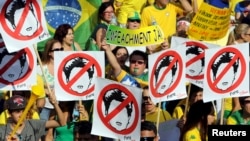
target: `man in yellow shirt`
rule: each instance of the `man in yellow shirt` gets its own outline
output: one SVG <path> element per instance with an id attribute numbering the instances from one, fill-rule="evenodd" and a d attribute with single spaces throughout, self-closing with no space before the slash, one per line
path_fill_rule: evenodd
<path id="1" fill-rule="evenodd" d="M 163 110 L 155 105 L 151 100 L 149 93 L 148 86 L 146 86 L 145 88 L 144 86 L 143 93 L 143 100 L 145 107 L 146 112 L 146 116 L 145 120 L 148 121 L 150 121 L 154 123 L 157 123 L 158 117 L 158 113 L 160 113 L 159 116 L 159 123 L 164 122 L 168 120 L 171 120 L 172 118 L 170 114 L 169 115 L 168 111 Z"/>
<path id="2" fill-rule="evenodd" d="M 186 0 L 179 0 L 183 9 L 169 2 L 169 0 L 155 0 L 155 3 L 152 5 L 144 8 L 142 12 L 141 19 L 141 27 L 144 27 L 154 25 L 159 25 L 163 31 L 165 38 L 167 39 L 171 36 L 176 33 L 176 26 L 177 16 L 179 15 L 183 15 L 184 13 L 188 13 L 193 11 L 193 9 L 189 2 Z M 158 46 L 155 50 L 157 51 L 159 50 Z"/>

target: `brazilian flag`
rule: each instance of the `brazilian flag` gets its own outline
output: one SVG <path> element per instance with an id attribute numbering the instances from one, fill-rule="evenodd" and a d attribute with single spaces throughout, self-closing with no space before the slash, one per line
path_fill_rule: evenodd
<path id="1" fill-rule="evenodd" d="M 57 27 L 61 24 L 65 24 L 65 23 L 69 24 L 73 27 L 74 31 L 74 37 L 75 41 L 79 43 L 82 49 L 84 49 L 86 43 L 92 32 L 97 24 L 98 14 L 98 9 L 102 2 L 102 0 L 42 0 L 43 7 L 48 29 L 52 38 Z M 45 44 L 47 41 L 47 40 L 40 42 L 39 42 L 37 46 L 39 51 L 43 51 L 44 49 Z"/>

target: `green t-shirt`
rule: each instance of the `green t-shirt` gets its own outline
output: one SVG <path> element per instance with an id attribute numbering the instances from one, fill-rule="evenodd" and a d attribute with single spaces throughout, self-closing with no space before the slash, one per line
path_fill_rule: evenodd
<path id="1" fill-rule="evenodd" d="M 73 141 L 74 137 L 74 133 L 73 135 L 74 129 L 74 122 L 68 122 L 67 125 L 63 126 L 60 126 L 56 128 L 55 127 L 56 135 L 55 141 L 62 141 L 66 139 L 69 141 Z"/>

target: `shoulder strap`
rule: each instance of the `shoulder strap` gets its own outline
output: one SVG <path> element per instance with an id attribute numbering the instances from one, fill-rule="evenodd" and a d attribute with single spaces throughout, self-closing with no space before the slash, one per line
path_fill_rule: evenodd
<path id="1" fill-rule="evenodd" d="M 37 141 L 35 133 L 35 129 L 31 123 L 30 120 L 27 120 L 30 125 L 32 128 L 35 140 L 36 141 Z"/>
<path id="2" fill-rule="evenodd" d="M 76 48 L 74 43 L 76 42 L 73 42 L 72 47 L 73 47 L 73 51 L 76 51 Z"/>

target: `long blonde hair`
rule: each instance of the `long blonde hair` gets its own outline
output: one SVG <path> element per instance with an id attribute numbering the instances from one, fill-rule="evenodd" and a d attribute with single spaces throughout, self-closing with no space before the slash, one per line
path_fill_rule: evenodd
<path id="1" fill-rule="evenodd" d="M 236 43 L 234 42 L 241 39 L 243 39 L 242 36 L 242 34 L 246 34 L 248 30 L 250 27 L 248 24 L 242 23 L 237 25 L 236 25 L 234 30 L 230 32 L 228 39 L 227 45 L 231 45 Z"/>

